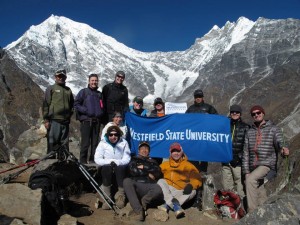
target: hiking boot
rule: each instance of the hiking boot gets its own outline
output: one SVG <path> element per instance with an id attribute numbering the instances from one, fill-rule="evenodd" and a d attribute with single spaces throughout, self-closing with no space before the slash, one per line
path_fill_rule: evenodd
<path id="1" fill-rule="evenodd" d="M 110 199 L 111 196 L 111 186 L 107 186 L 101 185 L 100 187 Z M 108 203 L 104 201 L 101 208 L 105 210 L 109 210 L 112 208 L 107 204 Z"/>
<path id="2" fill-rule="evenodd" d="M 157 207 L 158 209 L 167 213 L 168 213 L 169 209 L 170 209 L 168 205 L 165 203 Z"/>
<path id="3" fill-rule="evenodd" d="M 144 221 L 145 219 L 145 213 L 143 209 L 142 210 L 138 212 L 134 212 L 132 215 L 132 218 L 137 221 Z"/>
<path id="4" fill-rule="evenodd" d="M 126 198 L 125 197 L 125 193 L 123 188 L 118 188 L 118 192 L 115 195 L 115 200 L 116 206 L 120 209 L 124 208 L 125 206 L 125 202 Z"/>

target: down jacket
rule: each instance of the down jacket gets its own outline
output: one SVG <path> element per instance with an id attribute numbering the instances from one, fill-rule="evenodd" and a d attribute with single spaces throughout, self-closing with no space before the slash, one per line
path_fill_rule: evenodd
<path id="1" fill-rule="evenodd" d="M 202 184 L 201 178 L 201 174 L 200 173 L 192 163 L 189 162 L 185 154 L 178 162 L 174 161 L 172 157 L 170 157 L 168 161 L 163 162 L 160 166 L 163 174 L 163 176 L 167 183 L 172 186 L 179 190 L 183 190 L 185 186 L 189 183 L 192 185 L 194 190 L 198 189 Z"/>
<path id="2" fill-rule="evenodd" d="M 195 102 L 195 103 L 188 108 L 186 112 L 187 113 L 197 113 L 214 114 L 218 114 L 216 109 L 212 106 L 211 105 L 204 102 L 198 103 Z"/>
<path id="3" fill-rule="evenodd" d="M 99 166 L 108 165 L 113 161 L 117 164 L 117 166 L 123 165 L 127 165 L 130 161 L 131 157 L 130 156 L 130 151 L 128 143 L 125 139 L 121 138 L 120 139 L 115 145 L 111 144 L 106 137 L 103 140 L 102 139 L 96 149 L 94 159 L 96 164 L 101 165 Z"/>
<path id="4" fill-rule="evenodd" d="M 280 128 L 275 125 L 270 121 L 267 121 L 259 127 L 257 127 L 254 125 L 249 129 L 246 135 L 243 153 L 243 157 L 242 170 L 244 174 L 250 173 L 258 166 L 266 166 L 273 170 L 277 171 L 276 168 L 278 153 L 282 147 L 287 147 L 283 145 L 283 137 Z"/>

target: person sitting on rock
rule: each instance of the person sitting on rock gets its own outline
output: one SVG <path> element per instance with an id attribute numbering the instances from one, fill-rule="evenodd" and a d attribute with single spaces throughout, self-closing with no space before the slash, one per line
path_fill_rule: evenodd
<path id="1" fill-rule="evenodd" d="M 126 195 L 138 221 L 145 221 L 145 212 L 148 206 L 156 201 L 163 200 L 163 195 L 161 187 L 157 184 L 157 180 L 162 177 L 161 169 L 155 160 L 149 157 L 150 150 L 150 146 L 148 142 L 140 142 L 138 151 L 138 155 L 133 157 L 132 158 L 129 164 L 129 168 L 130 178 L 125 178 L 123 184 Z"/>
<path id="2" fill-rule="evenodd" d="M 162 189 L 164 196 L 165 203 L 157 208 L 167 213 L 171 208 L 175 212 L 176 218 L 184 217 L 185 213 L 181 206 L 186 202 L 192 199 L 196 195 L 196 191 L 202 184 L 201 175 L 197 168 L 193 164 L 189 162 L 187 157 L 184 153 L 182 148 L 180 144 L 175 142 L 170 147 L 170 156 L 169 161 L 165 161 L 160 165 L 164 178 L 159 180 L 158 183 Z"/>
<path id="3" fill-rule="evenodd" d="M 110 126 L 107 130 L 104 139 L 100 141 L 99 145 L 97 146 L 94 158 L 95 159 L 95 163 L 102 167 L 100 168 L 101 172 L 102 182 L 101 189 L 111 198 L 111 187 L 113 182 L 113 178 L 115 176 L 118 190 L 114 196 L 116 203 L 117 207 L 123 208 L 125 204 L 125 195 L 123 187 L 123 181 L 126 175 L 127 166 L 131 159 L 130 155 L 130 151 L 128 143 L 125 139 L 121 137 L 123 133 L 118 126 Z M 102 209 L 110 209 L 106 202 L 102 205 Z"/>

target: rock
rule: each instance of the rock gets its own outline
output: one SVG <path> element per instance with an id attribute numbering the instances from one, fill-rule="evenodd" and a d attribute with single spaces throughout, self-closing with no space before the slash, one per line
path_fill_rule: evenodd
<path id="1" fill-rule="evenodd" d="M 41 220 L 42 210 L 41 208 L 42 194 L 41 190 L 32 190 L 26 186 L 21 184 L 16 183 L 14 184 L 8 184 L 0 185 L 1 200 L 0 203 L 0 212 L 4 215 L 11 217 L 19 218 L 23 218 L 24 222 L 25 222 L 31 225 L 39 225 Z"/>
<path id="2" fill-rule="evenodd" d="M 61 216 L 57 224 L 58 225 L 77 225 L 77 220 L 76 218 L 71 216 L 67 214 L 66 214 L 62 216 Z"/>

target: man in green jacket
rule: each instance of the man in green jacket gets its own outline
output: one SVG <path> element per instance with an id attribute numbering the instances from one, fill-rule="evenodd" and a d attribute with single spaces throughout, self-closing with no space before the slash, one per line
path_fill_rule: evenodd
<path id="1" fill-rule="evenodd" d="M 58 70 L 55 74 L 55 84 L 50 86 L 46 89 L 44 102 L 43 103 L 43 116 L 45 128 L 47 129 L 47 153 L 50 153 L 52 151 L 57 151 L 61 145 L 65 144 L 68 150 L 69 126 L 71 117 L 73 113 L 74 98 L 71 89 L 65 85 L 66 80 L 67 76 L 65 70 Z"/>

